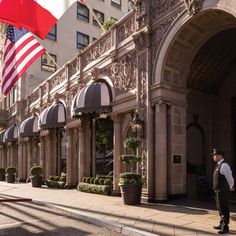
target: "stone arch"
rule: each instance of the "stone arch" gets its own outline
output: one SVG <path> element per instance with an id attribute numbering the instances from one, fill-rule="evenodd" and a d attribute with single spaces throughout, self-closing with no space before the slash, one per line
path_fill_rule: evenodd
<path id="1" fill-rule="evenodd" d="M 229 0 L 226 4 L 223 0 L 216 1 L 206 0 L 204 2 L 202 10 L 197 14 L 191 17 L 186 13 L 179 18 L 172 27 L 162 44 L 155 62 L 153 83 L 170 83 L 182 87 L 186 87 L 186 80 L 192 60 L 203 45 L 212 37 L 223 30 L 236 27 L 236 9 L 234 0 Z"/>

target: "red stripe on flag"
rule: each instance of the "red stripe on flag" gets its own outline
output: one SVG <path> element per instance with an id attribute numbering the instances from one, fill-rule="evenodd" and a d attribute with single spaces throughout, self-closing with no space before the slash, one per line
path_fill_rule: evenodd
<path id="1" fill-rule="evenodd" d="M 37 47 L 41 45 L 39 44 L 34 44 L 33 46 L 26 51 L 25 52 L 16 62 L 15 64 L 14 62 L 14 66 L 8 74 L 6 75 L 2 74 L 4 75 L 2 76 L 4 80 L 2 84 L 2 86 L 5 86 L 6 82 L 10 79 L 12 75 L 24 60 L 28 58 L 26 57 L 37 48 L 39 48 Z M 6 64 L 7 68 L 13 60 L 14 60 L 15 56 L 18 53 L 16 53 L 10 58 L 12 59 L 8 61 L 11 62 Z M 18 79 L 20 76 L 18 72 L 18 74 Z M 6 68 L 5 66 L 4 69 Z"/>

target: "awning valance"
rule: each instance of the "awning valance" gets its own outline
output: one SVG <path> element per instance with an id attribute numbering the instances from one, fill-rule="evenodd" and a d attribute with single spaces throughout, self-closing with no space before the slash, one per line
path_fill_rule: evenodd
<path id="1" fill-rule="evenodd" d="M 39 124 L 40 128 L 55 128 L 64 127 L 66 123 L 66 111 L 65 107 L 62 103 L 58 102 L 60 103 L 56 103 L 49 107 L 44 110 L 40 115 L 39 120 Z"/>
<path id="2" fill-rule="evenodd" d="M 13 123 L 15 124 L 12 125 L 7 129 L 6 130 L 3 137 L 3 142 L 9 142 L 16 141 L 18 138 L 18 128 L 17 124 Z"/>
<path id="3" fill-rule="evenodd" d="M 39 134 L 39 128 L 38 126 L 39 118 L 36 114 L 35 116 L 25 119 L 21 124 L 19 128 L 19 133 L 20 137 L 28 137 L 35 136 Z"/>
<path id="4" fill-rule="evenodd" d="M 83 88 L 74 98 L 72 103 L 71 112 L 72 116 L 95 113 L 99 114 L 104 113 L 111 112 L 112 108 L 111 103 L 113 99 L 112 94 L 112 90 L 109 84 L 104 82 L 98 82 L 92 83 Z"/>

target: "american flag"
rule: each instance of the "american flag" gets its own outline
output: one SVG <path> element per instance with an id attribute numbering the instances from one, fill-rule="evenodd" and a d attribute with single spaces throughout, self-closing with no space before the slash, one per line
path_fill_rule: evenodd
<path id="1" fill-rule="evenodd" d="M 45 52 L 45 50 L 29 31 L 23 28 L 20 30 L 10 25 L 9 25 L 7 29 L 5 44 L 4 46 L 2 72 L 2 94 L 7 95 L 16 82 L 33 62 L 40 56 Z"/>

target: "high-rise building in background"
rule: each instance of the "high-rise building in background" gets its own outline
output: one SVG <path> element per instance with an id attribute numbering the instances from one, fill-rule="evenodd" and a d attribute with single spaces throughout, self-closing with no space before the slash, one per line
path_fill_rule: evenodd
<path id="1" fill-rule="evenodd" d="M 68 61 L 77 55 L 82 50 L 100 36 L 102 35 L 103 31 L 96 20 L 93 14 L 97 15 L 97 19 L 102 23 L 105 21 L 115 21 L 119 19 L 132 9 L 133 5 L 132 1 L 126 0 L 91 0 L 86 2 L 91 6 L 89 8 L 85 5 L 78 2 L 73 4 L 69 10 L 63 15 L 52 29 L 44 40 L 38 39 L 50 55 L 50 58 L 46 53 L 34 62 L 27 71 L 17 83 L 5 100 L 9 107 L 17 101 L 24 99 L 38 86 L 49 77 L 57 70 L 57 67 L 53 61 L 53 59 L 60 68 Z M 94 14 L 90 10 L 93 8 Z"/>

